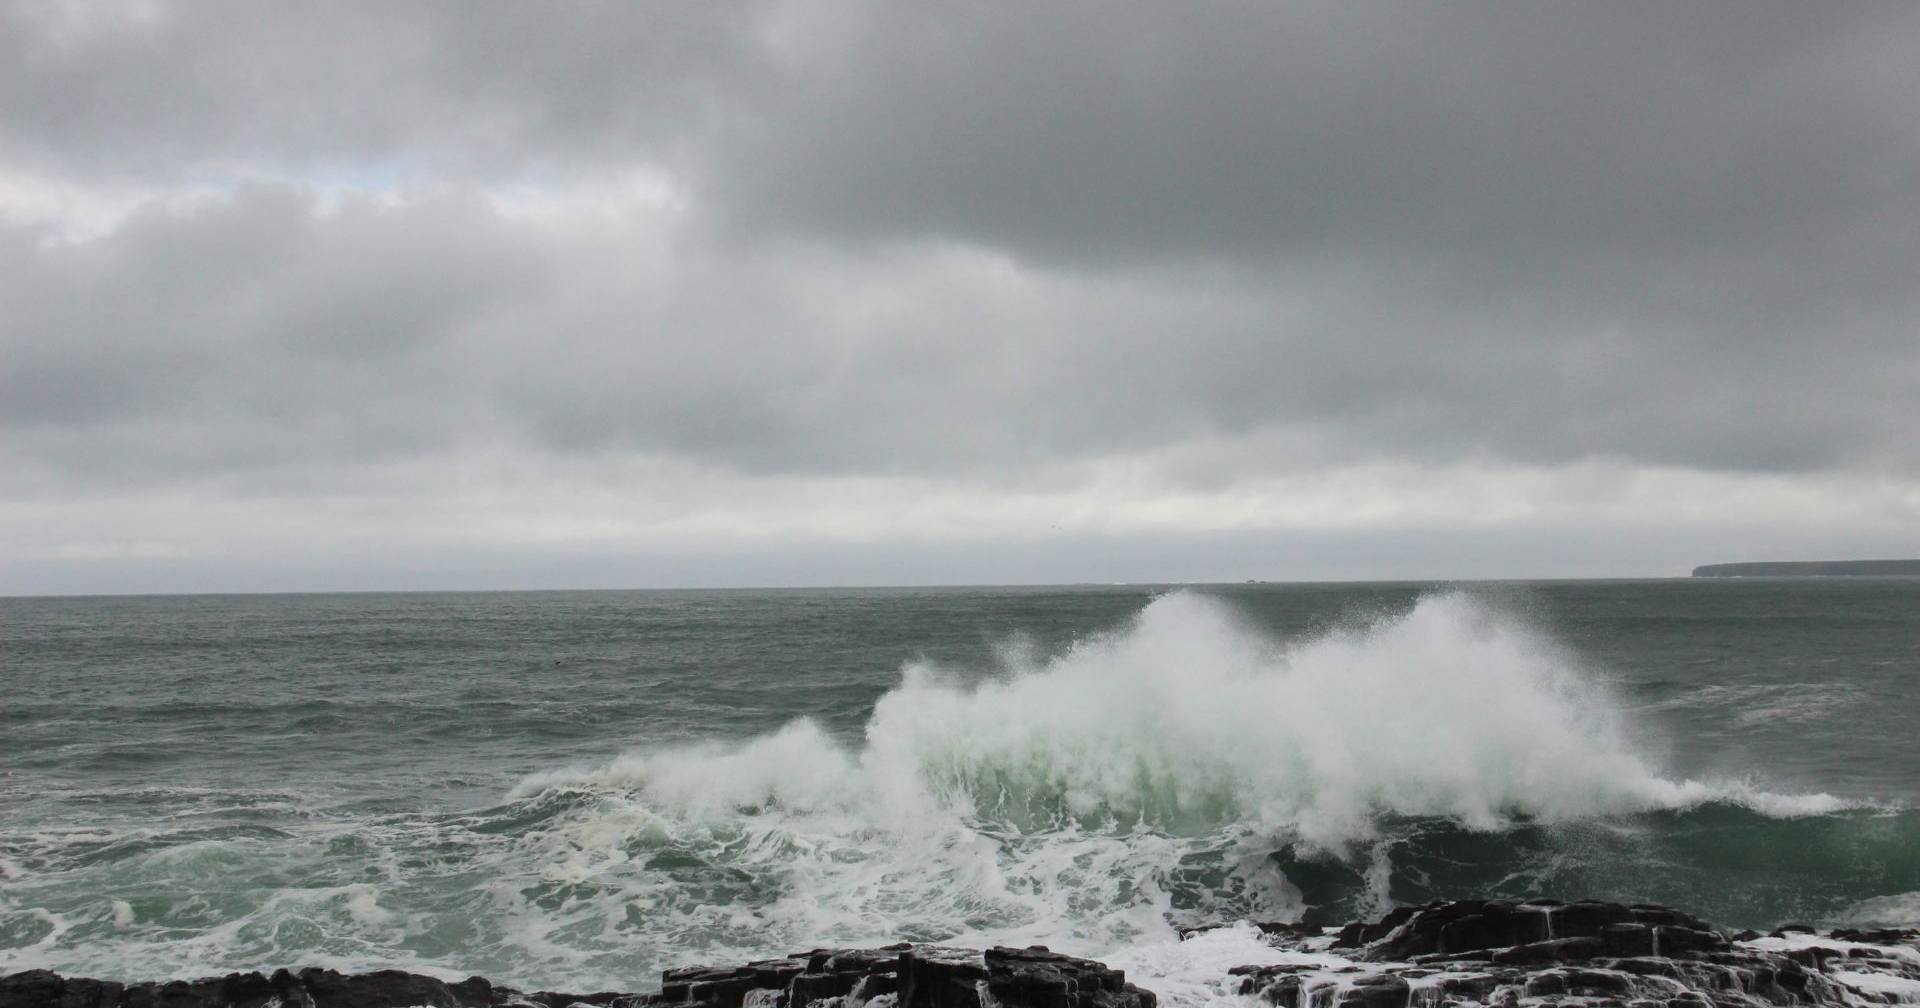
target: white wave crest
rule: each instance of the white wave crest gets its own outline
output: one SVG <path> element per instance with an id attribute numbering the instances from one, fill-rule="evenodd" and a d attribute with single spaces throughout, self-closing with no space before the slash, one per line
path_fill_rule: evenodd
<path id="1" fill-rule="evenodd" d="M 1920 892 L 1904 892 L 1860 901 L 1836 916 L 1830 923 L 1852 927 L 1882 927 L 1905 928 L 1920 927 Z"/>
<path id="2" fill-rule="evenodd" d="M 1767 815 L 1806 815 L 1839 807 L 1829 796 L 1780 796 L 1748 785 L 1667 779 L 1636 752 L 1619 707 L 1567 651 L 1523 623 L 1460 593 L 1425 596 L 1409 611 L 1289 645 L 1246 627 L 1222 600 L 1181 591 L 1156 599 L 1125 626 L 1045 658 L 1010 649 L 997 676 L 968 686 L 959 671 L 916 662 L 877 704 L 858 749 L 844 747 L 806 719 L 748 742 L 630 753 L 601 768 L 529 777 L 512 795 L 522 800 L 560 789 L 589 801 L 514 843 L 513 864 L 539 863 L 549 885 L 595 888 L 577 912 L 531 907 L 517 941 L 525 947 L 581 947 L 581 930 L 618 908 L 639 907 L 663 958 L 691 944 L 712 956 L 760 954 L 783 943 L 850 944 L 901 939 L 1045 944 L 1090 956 L 1171 937 L 1170 909 L 1294 918 L 1303 899 L 1268 853 L 1284 843 L 1344 855 L 1374 843 L 1393 817 L 1444 817 L 1476 831 L 1732 801 Z M 1368 883 L 1384 903 L 1390 866 L 1370 845 Z"/>
<path id="3" fill-rule="evenodd" d="M 1139 824 L 1183 836 L 1235 824 L 1337 850 L 1374 837 L 1381 816 L 1438 816 L 1481 830 L 1502 828 L 1518 817 L 1543 823 L 1728 800 L 1770 815 L 1819 814 L 1841 807 L 1831 796 L 1779 796 L 1745 784 L 1667 779 L 1636 752 L 1618 705 L 1566 651 L 1524 624 L 1458 592 L 1424 597 L 1408 613 L 1289 646 L 1242 626 L 1225 603 L 1180 591 L 1152 601 L 1128 626 L 1044 659 L 1009 659 L 1000 676 L 968 688 L 950 671 L 923 662 L 907 666 L 900 686 L 878 701 L 859 753 L 847 753 L 805 720 L 742 745 L 697 747 L 628 755 L 599 770 L 541 775 L 520 785 L 516 798 L 556 785 L 638 789 L 663 814 L 701 817 L 770 804 L 789 811 L 835 810 L 896 817 L 949 813 L 1033 827 L 1071 818 L 1086 826 Z"/>

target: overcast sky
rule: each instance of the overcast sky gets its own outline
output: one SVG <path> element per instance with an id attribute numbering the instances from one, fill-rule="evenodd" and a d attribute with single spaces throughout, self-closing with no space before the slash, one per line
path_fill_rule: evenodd
<path id="1" fill-rule="evenodd" d="M 1772 2 L 880 3 L 316 3 L 0 0 L 0 593 L 1662 575 L 1712 561 L 1920 555 L 1920 4 Z"/>

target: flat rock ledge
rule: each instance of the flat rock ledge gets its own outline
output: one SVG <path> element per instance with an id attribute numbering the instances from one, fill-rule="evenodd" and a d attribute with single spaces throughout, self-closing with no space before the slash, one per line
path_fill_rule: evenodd
<path id="1" fill-rule="evenodd" d="M 1763 1006 L 1920 1004 L 1920 930 L 1828 931 L 1790 924 L 1768 934 L 1727 931 L 1683 912 L 1660 906 L 1539 900 L 1448 902 L 1396 909 L 1379 920 L 1330 929 L 1292 924 L 1259 924 L 1278 961 L 1234 967 L 1218 978 L 1215 990 L 1259 1008 L 1459 1008 L 1470 1005 L 1588 1008 L 1759 1008 Z M 525 993 L 475 977 L 457 983 L 393 970 L 348 975 L 321 969 L 234 974 L 191 981 L 125 984 L 30 970 L 0 977 L 0 1008 L 569 1008 L 1156 1008 L 1157 997 L 1109 966 L 1036 947 L 972 949 L 903 944 L 874 949 L 819 950 L 732 967 L 696 967 L 664 971 L 658 993 Z"/>
<path id="2" fill-rule="evenodd" d="M 733 967 L 694 967 L 664 971 L 659 993 L 525 993 L 475 977 L 454 983 L 396 970 L 347 975 L 326 969 L 241 973 L 190 981 L 130 984 L 66 977 L 41 969 L 0 977 L 0 1008 L 494 1008 L 668 1008 L 1119 1008 L 1157 1008 L 1154 994 L 1127 983 L 1122 972 L 1097 962 L 1053 953 L 1041 947 L 978 950 L 903 944 L 875 949 L 820 950 Z"/>

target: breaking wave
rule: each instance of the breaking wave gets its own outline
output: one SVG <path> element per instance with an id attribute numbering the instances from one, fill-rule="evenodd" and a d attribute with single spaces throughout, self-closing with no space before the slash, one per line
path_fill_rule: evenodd
<path id="1" fill-rule="evenodd" d="M 562 801 L 571 808 L 530 840 L 551 846 L 549 873 L 581 884 L 632 869 L 638 839 L 673 882 L 649 893 L 650 907 L 683 917 L 683 932 L 743 953 L 763 951 L 769 935 L 791 942 L 893 940 L 1034 941 L 1095 955 L 1171 931 L 1169 921 L 1255 917 L 1339 919 L 1409 899 L 1569 884 L 1587 894 L 1609 889 L 1578 852 L 1630 874 L 1670 856 L 1654 817 L 1731 816 L 1749 823 L 1846 813 L 1847 804 L 1828 795 L 1777 795 L 1745 781 L 1671 780 L 1638 754 L 1620 704 L 1562 648 L 1520 621 L 1461 593 L 1426 596 L 1409 611 L 1288 644 L 1244 626 L 1222 601 L 1182 591 L 1157 598 L 1124 627 L 1043 658 L 1009 658 L 984 679 L 926 662 L 908 665 L 901 684 L 878 701 L 859 746 L 845 746 L 807 719 L 749 741 L 627 754 L 600 768 L 537 774 L 512 792 L 515 802 Z"/>
<path id="2" fill-rule="evenodd" d="M 752 958 L 810 946 L 917 941 L 1029 944 L 1128 961 L 1167 953 L 1177 924 L 1257 918 L 1340 922 L 1398 903 L 1445 897 L 1551 895 L 1674 902 L 1734 926 L 1834 914 L 1882 894 L 1920 891 L 1920 820 L 1908 811 L 1857 807 L 1827 795 L 1777 794 L 1754 782 L 1674 779 L 1644 754 L 1640 727 L 1576 657 L 1524 621 L 1460 592 L 1423 596 L 1406 612 L 1358 621 L 1307 640 L 1279 641 L 1244 624 L 1223 600 L 1179 591 L 1154 600 L 1123 626 L 1045 657 L 1010 654 L 989 671 L 911 662 L 852 744 L 804 718 L 755 739 L 627 753 L 602 766 L 556 770 L 526 778 L 493 808 L 448 815 L 391 814 L 273 836 L 154 837 L 0 850 L 0 873 L 14 895 L 0 900 L 0 932 L 15 966 L 67 967 L 111 956 L 109 974 L 174 975 L 294 961 L 491 976 L 504 982 L 628 990 L 665 964 Z M 62 877 L 114 899 L 47 911 Z M 168 901 L 119 896 L 165 890 Z"/>
<path id="3" fill-rule="evenodd" d="M 1289 646 L 1242 626 L 1223 602 L 1183 591 L 1154 600 L 1123 630 L 1082 641 L 1056 657 L 1010 664 L 987 681 L 965 686 L 960 672 L 921 662 L 906 667 L 903 684 L 878 701 L 859 751 L 844 750 L 808 720 L 745 744 L 631 754 L 601 769 L 536 775 L 514 791 L 517 798 L 557 787 L 612 789 L 640 796 L 662 812 L 697 817 L 757 810 L 864 812 L 876 823 L 941 813 L 1024 828 L 1130 826 L 1186 836 L 1232 824 L 1341 852 L 1378 836 L 1382 817 L 1441 817 L 1478 830 L 1727 802 L 1775 816 L 1824 814 L 1846 806 L 1829 795 L 1777 795 L 1746 783 L 1668 779 L 1638 754 L 1620 706 L 1574 659 L 1545 636 L 1461 593 L 1425 597 L 1408 612 Z"/>

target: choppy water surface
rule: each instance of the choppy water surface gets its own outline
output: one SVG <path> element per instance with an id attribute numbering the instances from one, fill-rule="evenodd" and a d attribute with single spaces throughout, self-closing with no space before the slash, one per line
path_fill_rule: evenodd
<path id="1" fill-rule="evenodd" d="M 563 989 L 641 989 L 660 966 L 899 939 L 1027 944 L 1136 960 L 1172 939 L 1172 922 L 1251 916 L 1334 921 L 1432 897 L 1549 895 L 1676 903 L 1730 926 L 1784 921 L 1920 923 L 1920 581 L 1848 580 L 1365 585 L 0 599 L 0 971 L 35 967 L 139 979 L 287 965 L 388 966 Z"/>

